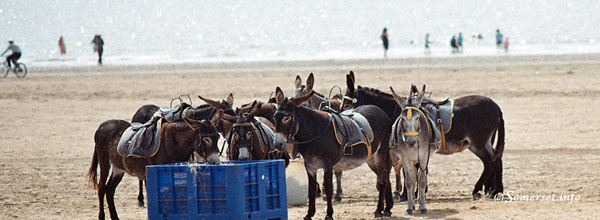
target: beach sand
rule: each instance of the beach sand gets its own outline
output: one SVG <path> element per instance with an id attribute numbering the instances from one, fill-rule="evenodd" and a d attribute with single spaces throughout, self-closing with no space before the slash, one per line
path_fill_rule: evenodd
<path id="1" fill-rule="evenodd" d="M 326 95 L 335 84 L 345 90 L 345 74 L 351 70 L 355 72 L 357 84 L 388 92 L 391 85 L 401 94 L 407 93 L 411 84 L 426 84 L 433 97 L 440 98 L 448 96 L 454 98 L 474 94 L 488 96 L 498 103 L 503 112 L 506 131 L 506 144 L 504 156 L 504 190 L 515 195 L 564 196 L 577 195 L 573 201 L 494 201 L 489 199 L 471 200 L 471 192 L 484 167 L 476 156 L 468 151 L 451 155 L 433 155 L 429 167 L 428 215 L 406 215 L 406 203 L 395 203 L 392 219 L 434 218 L 445 219 L 521 219 L 525 218 L 548 219 L 600 219 L 600 150 L 597 145 L 600 134 L 600 54 L 585 55 L 461 57 L 369 60 L 189 64 L 130 66 L 52 67 L 32 68 L 26 78 L 18 79 L 13 75 L 0 80 L 0 118 L 4 125 L 0 127 L 0 219 L 97 219 L 98 203 L 96 191 L 89 185 L 85 176 L 91 161 L 94 145 L 93 134 L 101 122 L 111 119 L 129 120 L 138 107 L 150 103 L 168 107 L 171 97 L 190 93 L 194 105 L 203 104 L 195 95 L 221 100 L 232 91 L 236 107 L 256 99 L 265 101 L 278 85 L 289 96 L 294 94 L 294 77 L 299 73 L 304 81 L 310 72 L 315 73 L 315 90 Z M 343 202 L 334 203 L 334 218 L 339 219 L 372 219 L 377 199 L 375 175 L 365 165 L 343 174 Z M 137 207 L 137 179 L 126 175 L 116 191 L 116 206 L 121 219 L 147 219 L 146 209 Z M 307 206 L 289 207 L 289 219 L 300 219 L 306 214 Z M 325 217 L 326 205 L 322 199 L 317 199 L 316 220 Z"/>

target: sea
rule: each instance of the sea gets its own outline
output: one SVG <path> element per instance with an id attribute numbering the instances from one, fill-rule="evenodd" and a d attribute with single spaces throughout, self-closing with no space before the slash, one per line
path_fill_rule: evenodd
<path id="1" fill-rule="evenodd" d="M 349 0 L 308 0 L 296 1 L 274 0 L 40 0 L 1 0 L 0 5 L 0 49 L 4 49 L 12 39 L 23 51 L 22 61 L 31 66 L 89 66 L 98 64 L 91 42 L 95 34 L 100 34 L 105 41 L 103 61 L 108 65 L 126 65 L 233 62 L 322 60 L 383 59 L 383 50 L 380 35 L 383 28 L 387 28 L 390 44 L 388 58 L 467 56 L 497 56 L 600 53 L 600 0 L 444 0 L 397 0 L 371 0 L 367 1 Z M 495 33 L 497 29 L 510 40 L 508 53 L 495 47 Z M 463 35 L 463 54 L 451 53 L 450 39 L 459 33 Z M 64 36 L 67 52 L 64 56 L 59 53 L 58 40 L 60 36 Z M 430 33 L 431 54 L 424 54 L 425 33 Z"/>

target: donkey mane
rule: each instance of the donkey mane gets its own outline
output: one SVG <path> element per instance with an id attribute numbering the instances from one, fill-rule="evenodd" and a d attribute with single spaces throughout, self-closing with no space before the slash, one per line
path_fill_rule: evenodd
<path id="1" fill-rule="evenodd" d="M 392 99 L 393 101 L 393 96 L 390 94 L 374 88 L 364 87 L 363 87 L 359 85 L 358 88 L 358 90 L 362 90 L 368 92 L 375 93 L 377 95 Z"/>

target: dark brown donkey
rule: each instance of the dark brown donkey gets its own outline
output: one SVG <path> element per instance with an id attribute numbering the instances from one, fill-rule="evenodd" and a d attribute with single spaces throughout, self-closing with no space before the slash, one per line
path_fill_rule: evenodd
<path id="1" fill-rule="evenodd" d="M 114 198 L 115 190 L 122 178 L 125 172 L 142 180 L 145 179 L 145 166 L 152 164 L 160 164 L 184 161 L 188 160 L 194 151 L 210 163 L 215 164 L 220 163 L 218 155 L 217 143 L 219 136 L 215 128 L 209 120 L 190 120 L 185 116 L 186 121 L 168 122 L 162 122 L 162 130 L 160 134 L 160 145 L 156 154 L 144 158 L 128 157 L 121 156 L 117 151 L 117 146 L 124 131 L 131 126 L 129 122 L 122 120 L 110 120 L 102 123 L 96 131 L 94 136 L 95 144 L 95 148 L 90 168 L 88 172 L 88 176 L 91 183 L 98 192 L 99 206 L 99 219 L 105 219 L 104 206 L 104 195 L 106 197 L 111 219 L 119 219 L 114 204 Z M 100 178 L 98 182 L 97 178 L 97 168 L 100 164 Z M 112 164 L 112 171 L 109 179 L 109 172 Z M 193 111 L 187 111 L 185 115 L 189 112 Z"/>
<path id="2" fill-rule="evenodd" d="M 231 135 L 227 139 L 229 146 L 228 156 L 230 160 L 256 160 L 277 159 L 281 159 L 285 160 L 286 167 L 289 163 L 289 156 L 285 149 L 286 142 L 281 134 L 275 132 L 275 127 L 271 122 L 264 118 L 256 116 L 261 110 L 260 106 L 255 100 L 251 106 L 251 110 L 247 113 L 242 113 L 235 117 L 236 120 L 232 127 Z"/>
<path id="3" fill-rule="evenodd" d="M 490 197 L 503 192 L 502 175 L 502 156 L 504 149 L 504 140 L 505 136 L 504 123 L 502 113 L 498 105 L 492 99 L 482 96 L 473 95 L 459 98 L 454 100 L 453 113 L 453 117 L 450 130 L 445 133 L 446 148 L 438 150 L 436 153 L 443 154 L 452 154 L 463 150 L 468 149 L 480 158 L 484 165 L 484 169 L 479 179 L 475 185 L 472 195 L 474 199 L 480 199 L 482 187 L 485 183 L 485 193 Z M 375 89 L 359 86 L 355 89 L 355 80 L 353 72 L 347 75 L 347 87 L 346 96 L 357 99 L 356 106 L 365 105 L 375 105 L 380 107 L 389 115 L 393 118 L 397 118 L 402 110 L 400 106 L 394 101 L 393 95 Z M 430 99 L 425 98 L 422 103 L 423 108 L 431 110 L 439 108 L 439 103 Z M 493 147 L 494 138 L 496 131 L 498 139 L 495 150 Z"/>
<path id="4" fill-rule="evenodd" d="M 276 102 L 279 107 L 274 116 L 276 131 L 286 136 L 288 142 L 292 141 L 297 144 L 298 150 L 304 159 L 309 181 L 309 205 L 308 212 L 304 219 L 311 219 L 315 213 L 315 201 L 317 186 L 315 175 L 318 169 L 324 169 L 324 190 L 327 197 L 327 213 L 325 219 L 333 219 L 333 209 L 332 205 L 333 189 L 332 180 L 333 170 L 346 170 L 353 169 L 366 162 L 377 176 L 378 203 L 375 212 L 375 217 L 391 216 L 391 209 L 393 205 L 389 175 L 391 164 L 389 157 L 388 139 L 392 121 L 388 118 L 382 110 L 375 106 L 362 106 L 354 110 L 354 117 L 363 117 L 372 132 L 371 139 L 366 142 L 361 142 L 353 147 L 349 145 L 352 134 L 346 129 L 346 135 L 342 137 L 343 141 L 339 141 L 336 129 L 343 129 L 338 126 L 333 114 L 326 112 L 309 108 L 300 105 L 312 96 L 312 92 L 298 98 L 287 99 L 279 87 L 276 87 Z M 345 151 L 350 146 L 353 152 L 348 156 Z"/>

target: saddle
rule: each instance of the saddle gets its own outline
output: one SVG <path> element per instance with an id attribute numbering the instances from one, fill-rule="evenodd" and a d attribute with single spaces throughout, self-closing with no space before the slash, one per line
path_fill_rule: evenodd
<path id="1" fill-rule="evenodd" d="M 453 111 L 454 107 L 454 100 L 449 100 L 446 97 L 446 101 L 438 105 L 430 104 L 426 104 L 422 106 L 427 112 L 430 116 L 433 121 L 435 122 L 433 127 L 437 129 L 439 133 L 440 149 L 442 151 L 446 149 L 445 135 L 450 132 L 452 126 L 452 122 L 454 115 Z M 458 149 L 459 151 L 463 149 Z"/>
<path id="2" fill-rule="evenodd" d="M 183 119 L 183 111 L 191 106 L 185 102 L 172 108 L 161 108 L 156 112 L 153 115 L 151 119 L 144 123 L 132 123 L 123 133 L 120 139 L 117 148 L 118 155 L 129 157 L 143 158 L 152 157 L 157 153 L 160 147 L 160 138 L 162 129 L 161 128 L 163 120 L 169 122 L 175 122 Z"/>
<path id="3" fill-rule="evenodd" d="M 367 161 L 370 157 L 372 152 L 372 148 L 371 143 L 373 142 L 374 136 L 372 129 L 367 119 L 362 115 L 352 110 L 346 110 L 339 114 L 331 113 L 330 114 L 333 119 L 332 124 L 334 129 L 336 140 L 343 148 L 344 155 L 353 155 L 353 146 L 361 144 L 366 144 L 368 152 Z"/>
<path id="4" fill-rule="evenodd" d="M 269 152 L 276 151 L 285 151 L 285 146 L 286 142 L 281 134 L 275 132 L 265 124 L 261 122 L 258 118 L 255 118 L 255 123 L 253 123 L 254 130 L 259 138 L 259 141 L 262 149 L 266 149 L 264 148 L 265 144 Z"/>

